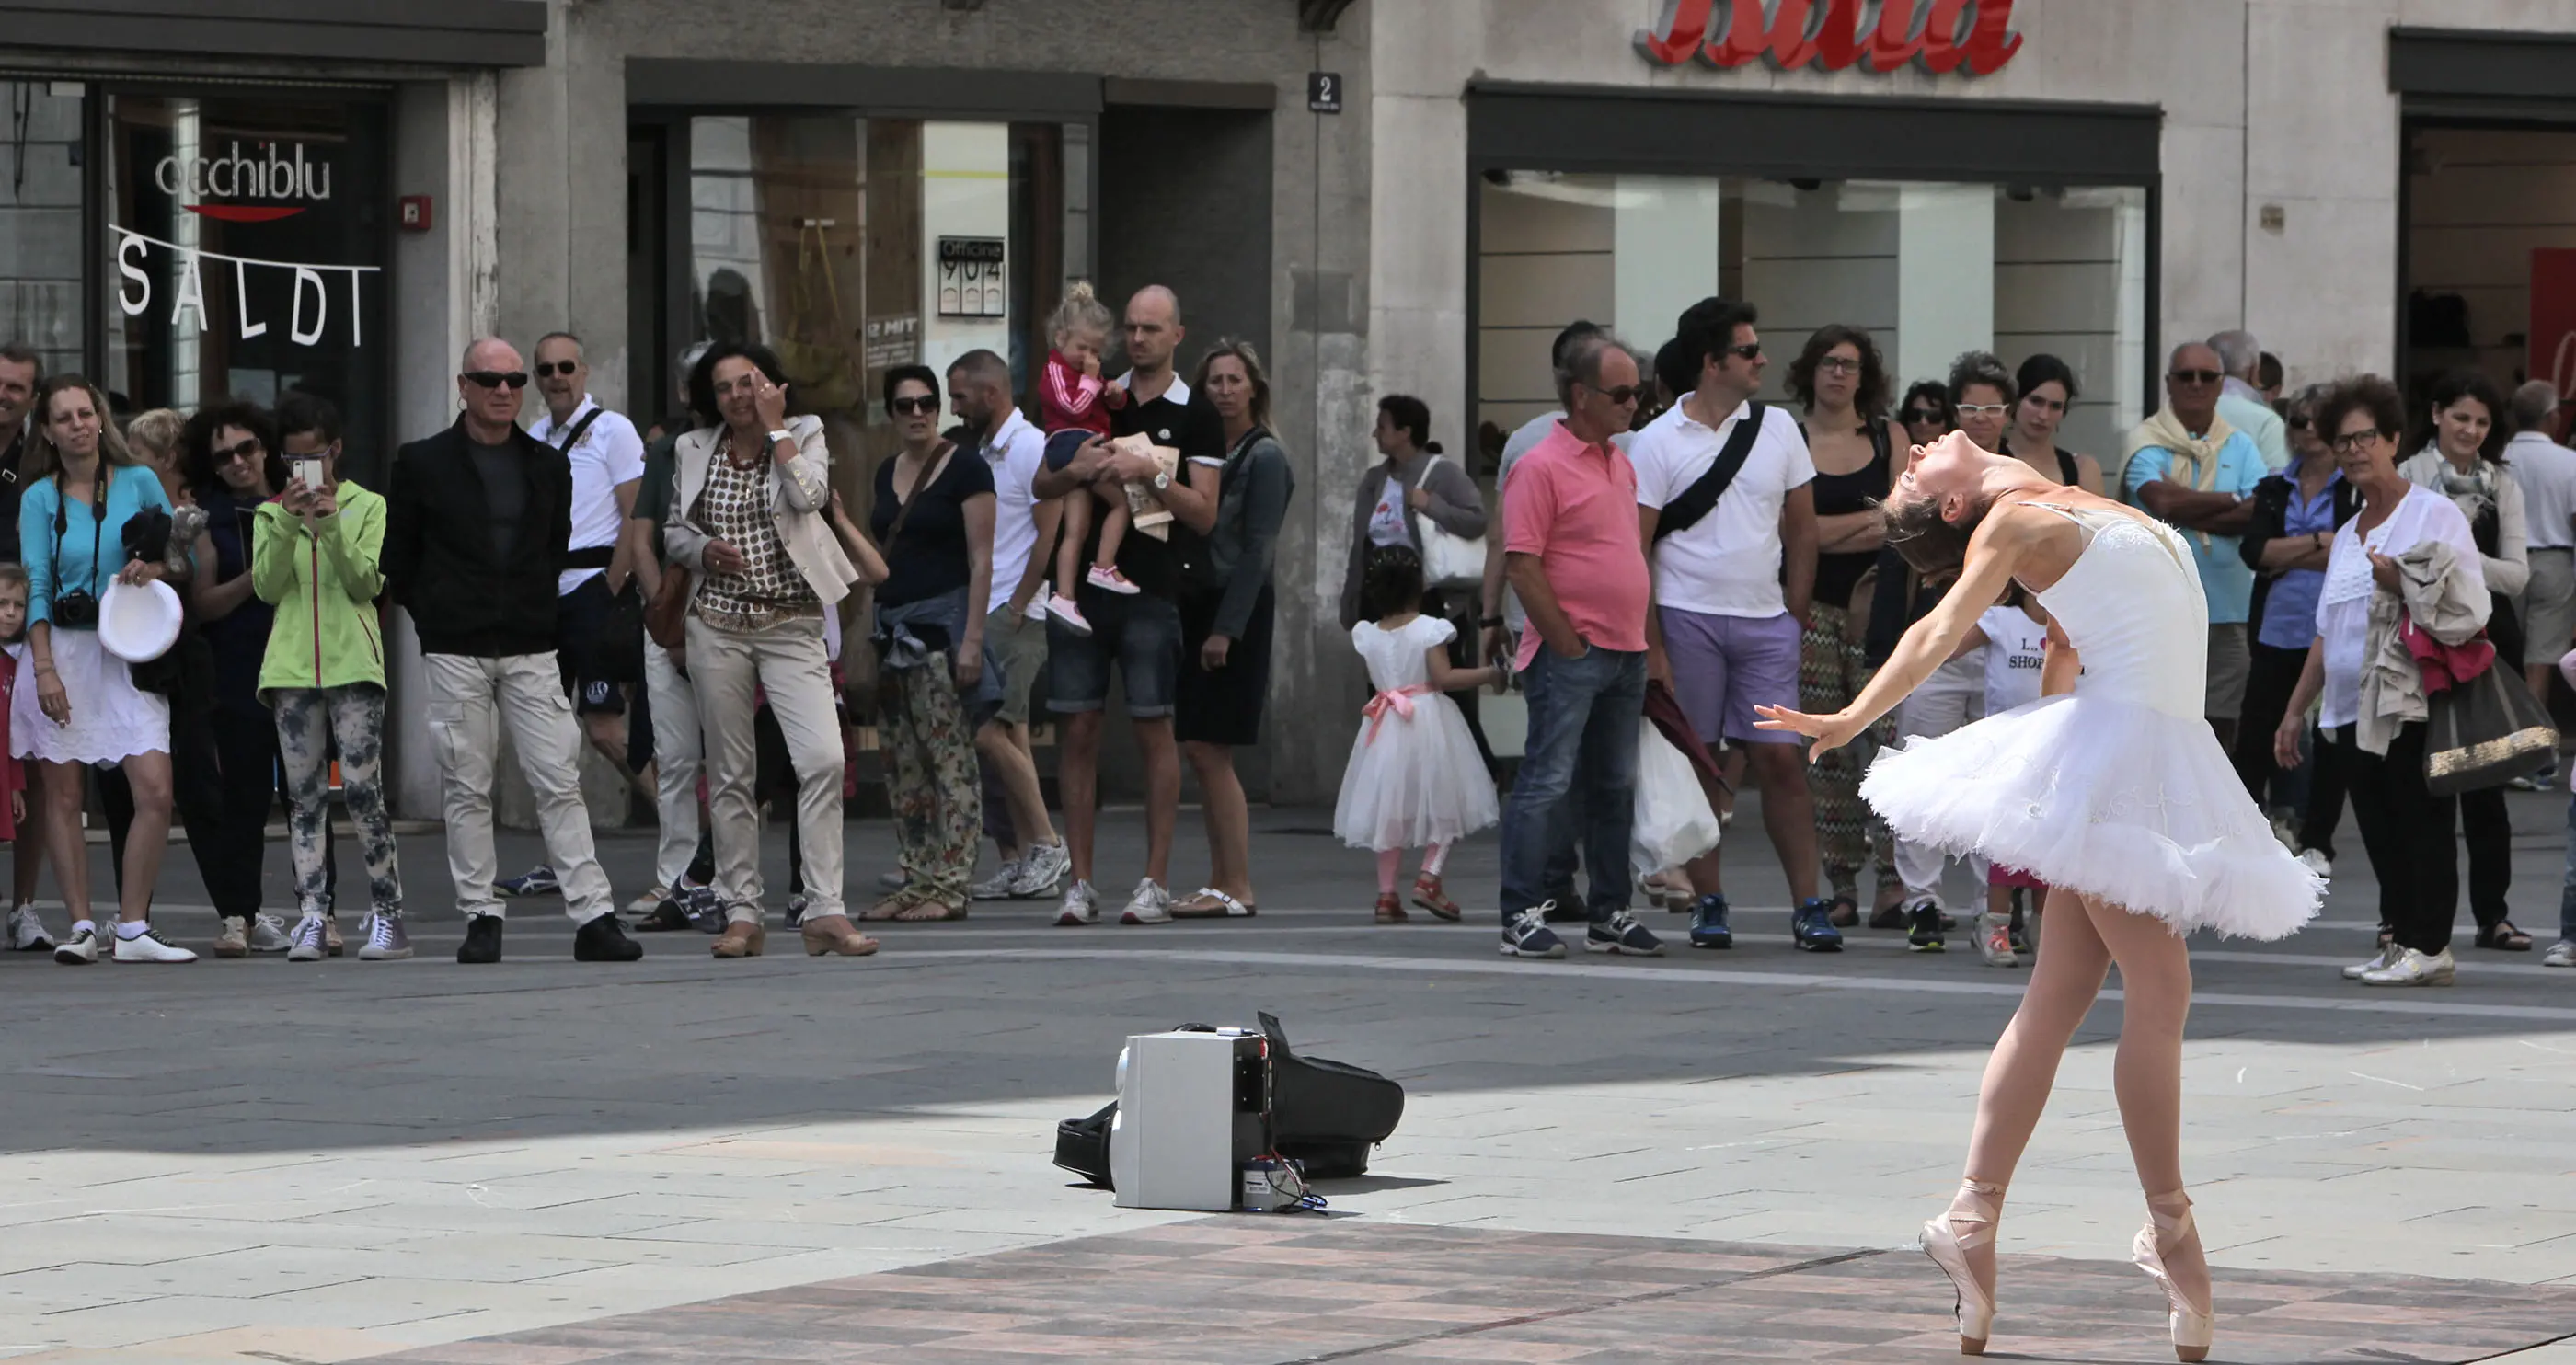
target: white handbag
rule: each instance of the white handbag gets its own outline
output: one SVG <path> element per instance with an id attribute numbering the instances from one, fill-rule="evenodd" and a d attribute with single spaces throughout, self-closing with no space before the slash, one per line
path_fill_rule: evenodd
<path id="1" fill-rule="evenodd" d="M 1430 517 L 1417 515 L 1415 519 L 1419 529 L 1425 586 L 1433 588 L 1457 588 L 1482 587 L 1487 553 L 1484 537 L 1460 537 L 1439 527 Z M 1420 485 L 1427 485 L 1431 470 L 1446 457 L 1435 453 L 1424 467 Z"/>

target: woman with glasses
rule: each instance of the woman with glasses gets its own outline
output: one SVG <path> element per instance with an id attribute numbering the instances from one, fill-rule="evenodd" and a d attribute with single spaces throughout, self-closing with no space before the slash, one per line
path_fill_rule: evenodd
<path id="1" fill-rule="evenodd" d="M 2272 735 L 2276 762 L 2296 767 L 2308 707 L 2322 697 L 2320 722 L 2345 766 L 2349 799 L 2379 888 L 2380 949 L 2372 958 L 2343 970 L 2345 978 L 2384 987 L 2449 985 L 2456 969 L 2450 946 L 2458 899 L 2457 798 L 2432 795 L 2427 787 L 2424 701 L 2402 630 L 2410 619 L 2452 642 L 2469 638 L 2493 609 L 2470 519 L 2449 499 L 2409 481 L 2395 464 L 2405 407 L 2394 385 L 2373 375 L 2336 383 L 2316 405 L 2312 420 L 2344 476 L 2361 493 L 2361 512 L 2334 533 L 2319 597 L 2315 631 L 2300 678 Z M 2443 566 L 2440 578 L 2407 586 L 2399 561 Z"/>
<path id="2" fill-rule="evenodd" d="M 1814 332 L 1790 367 L 1788 389 L 1805 411 L 1802 428 L 1816 473 L 1812 485 L 1819 541 L 1811 611 L 1801 642 L 1799 705 L 1817 714 L 1840 710 L 1864 687 L 1871 673 L 1854 610 L 1865 579 L 1878 567 L 1886 523 L 1877 508 L 1893 487 L 1895 435 L 1884 413 L 1889 383 L 1880 351 L 1866 329 L 1834 323 Z M 1857 876 L 1876 851 L 1877 884 L 1870 923 L 1873 928 L 1902 927 L 1905 889 L 1894 865 L 1893 840 L 1860 799 L 1859 785 L 1869 752 L 1842 748 L 1823 755 L 1807 769 L 1833 923 L 1847 927 L 1858 922 Z M 1871 738 L 1885 743 L 1893 726 L 1881 726 Z"/>
<path id="3" fill-rule="evenodd" d="M 889 571 L 875 593 L 879 726 L 904 883 L 865 914 L 866 920 L 932 921 L 963 919 L 967 913 L 982 821 L 981 787 L 973 733 L 1000 708 L 1003 682 L 982 656 L 997 510 L 993 466 L 941 436 L 939 377 L 925 365 L 891 369 L 884 379 L 884 399 L 901 443 L 899 454 L 878 467 L 867 528 Z"/>
<path id="4" fill-rule="evenodd" d="M 2027 462 L 2045 478 L 2099 495 L 2102 490 L 2102 468 L 2095 458 L 2067 451 L 2055 443 L 2059 429 L 2079 391 L 2073 369 L 2054 355 L 2039 353 L 2026 358 L 2015 377 L 2019 397 L 2014 406 L 2004 449 Z"/>
<path id="5" fill-rule="evenodd" d="M 2240 543 L 2240 556 L 2258 575 L 2250 610 L 2251 664 L 2234 763 L 2251 796 L 2273 814 L 2275 825 L 2300 852 L 2301 860 L 2322 877 L 2331 874 L 2331 833 L 2343 801 L 2339 750 L 2312 743 L 2313 761 L 2303 770 L 2281 771 L 2273 756 L 2273 740 L 2305 662 L 2335 531 L 2360 511 L 2361 493 L 2341 472 L 2325 442 L 2314 433 L 2312 420 L 2328 385 L 2314 385 L 2292 398 L 2283 419 L 2292 460 L 2282 473 L 2263 478 L 2253 494 L 2253 518 Z"/>
<path id="6" fill-rule="evenodd" d="M 2503 455 L 2510 435 L 2503 396 L 2497 385 L 2481 371 L 2460 368 L 2444 375 L 2432 386 L 2430 411 L 2417 453 L 2399 465 L 2399 473 L 2415 485 L 2448 497 L 2470 521 L 2492 605 L 2486 631 L 2503 666 L 2524 657 L 2525 641 L 2516 601 L 2529 586 L 2528 525 L 2523 491 Z M 2529 951 L 2534 940 L 2506 918 L 2511 872 L 2511 823 L 2502 786 L 2461 793 L 2457 800 L 2468 854 L 2469 904 L 2477 926 L 2476 947 L 2503 951 Z"/>
<path id="7" fill-rule="evenodd" d="M 1895 736 L 1902 741 L 1945 736 L 1980 717 L 1984 710 L 1985 654 L 1981 645 L 1943 663 L 1896 708 Z M 1982 450 L 2002 453 L 2016 391 L 2014 377 L 1991 352 L 1970 351 L 1955 358 L 1942 398 L 1961 432 Z M 1943 849 L 1896 837 L 1894 860 L 1907 897 L 1904 912 L 1910 947 L 1926 951 L 1943 950 L 1950 919 L 1942 896 L 1946 863 Z M 1948 584 L 1932 581 L 1899 559 L 1894 568 L 1907 590 L 1890 606 L 1884 587 L 1870 625 L 1870 657 L 1875 664 L 1888 658 L 1901 633 L 1926 617 L 1939 602 Z M 1973 853 L 1964 860 L 1980 901 L 1991 870 Z M 1980 954 L 2001 966 L 2005 959 L 1980 937 Z M 1882 566 L 1883 584 L 1892 570 Z"/>
<path id="8" fill-rule="evenodd" d="M 196 570 L 188 595 L 192 618 L 211 653 L 214 681 L 206 707 L 220 769 L 220 809 L 203 835 L 186 815 L 187 700 L 174 705 L 174 742 L 181 746 L 181 805 L 193 849 L 224 928 L 214 947 L 219 958 L 289 950 L 283 924 L 259 912 L 266 825 L 277 794 L 278 753 L 275 720 L 259 695 L 259 679 L 274 621 L 274 607 L 254 594 L 251 559 L 257 510 L 284 490 L 289 476 L 270 412 L 238 401 L 203 410 L 191 424 L 182 469 L 187 493 L 179 517 L 194 524 L 188 537 Z M 340 947 L 336 923 L 330 924 L 329 948 Z"/>
<path id="9" fill-rule="evenodd" d="M 710 947 L 714 957 L 732 959 L 761 955 L 766 943 L 761 869 L 754 692 L 764 692 L 787 745 L 798 784 L 797 815 L 807 908 L 798 928 L 808 955 L 868 956 L 880 946 L 853 926 L 844 908 L 842 779 L 845 762 L 825 640 L 825 617 L 861 578 L 829 527 L 829 449 L 821 420 L 809 415 L 788 419 L 787 375 L 775 355 L 763 347 L 726 342 L 710 347 L 690 373 L 691 405 L 701 426 L 681 438 L 676 449 L 673 512 L 665 534 L 669 556 L 692 573 L 684 648 L 703 727 L 717 891 L 726 908 L 726 929 Z"/>
<path id="10" fill-rule="evenodd" d="M 1953 422 L 1947 385 L 1941 380 L 1920 380 L 1909 388 L 1899 406 L 1898 419 L 1905 429 L 1909 445 L 1928 445 L 1952 428 Z"/>
<path id="11" fill-rule="evenodd" d="M 98 639 L 99 601 L 114 582 L 138 587 L 161 578 L 163 561 L 128 556 L 123 533 L 127 522 L 153 511 L 167 517 L 173 504 L 153 471 L 136 465 L 109 417 L 105 395 L 81 377 L 63 374 L 46 382 L 36 404 L 36 444 L 28 470 L 37 477 L 20 502 L 21 543 L 30 585 L 27 648 L 33 687 L 23 679 L 15 691 L 10 733 L 13 756 L 43 764 L 44 827 L 49 856 L 72 923 L 70 936 L 56 945 L 55 961 L 67 965 L 92 965 L 108 952 L 119 962 L 187 963 L 197 956 L 162 939 L 146 920 L 168 839 L 173 806 L 168 699 L 136 688 L 129 665 L 105 652 Z M 89 862 L 82 830 L 83 768 L 120 769 L 132 787 L 134 811 L 121 857 L 120 918 L 105 932 L 90 917 Z"/>

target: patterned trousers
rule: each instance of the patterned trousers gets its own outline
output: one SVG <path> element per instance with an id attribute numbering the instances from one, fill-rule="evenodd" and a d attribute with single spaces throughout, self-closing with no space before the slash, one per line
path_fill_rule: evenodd
<path id="1" fill-rule="evenodd" d="M 357 683 L 321 689 L 273 689 L 270 693 L 288 792 L 290 851 L 300 908 L 306 914 L 321 914 L 330 904 L 327 883 L 328 758 L 336 743 L 344 803 L 357 833 L 368 874 L 372 912 L 389 917 L 402 914 L 403 900 L 396 848 L 382 785 L 382 742 L 387 702 L 386 690 L 371 683 Z"/>
<path id="2" fill-rule="evenodd" d="M 1855 899 L 1858 872 L 1874 854 L 1880 890 L 1901 886 L 1894 864 L 1894 843 L 1889 829 L 1870 812 L 1858 793 L 1862 777 L 1878 746 L 1893 742 L 1893 716 L 1874 724 L 1861 739 L 1825 754 L 1808 768 L 1822 864 L 1832 893 Z M 1800 708 L 1812 714 L 1828 714 L 1846 707 L 1865 686 L 1873 673 L 1865 661 L 1864 644 L 1847 609 L 1816 603 L 1801 641 Z"/>
<path id="3" fill-rule="evenodd" d="M 909 668 L 884 669 L 880 682 L 880 738 L 889 762 L 888 783 L 905 885 L 893 898 L 905 904 L 963 908 L 968 904 L 982 818 L 981 789 L 973 738 L 945 650 Z"/>

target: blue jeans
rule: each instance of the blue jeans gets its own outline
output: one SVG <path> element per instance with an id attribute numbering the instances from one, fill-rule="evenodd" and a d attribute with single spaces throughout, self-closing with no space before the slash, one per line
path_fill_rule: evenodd
<path id="1" fill-rule="evenodd" d="M 1557 832 L 1570 814 L 1577 820 L 1589 882 L 1588 916 L 1601 923 L 1628 907 L 1632 891 L 1629 857 L 1639 730 L 1645 682 L 1645 654 L 1595 648 L 1568 660 L 1543 647 L 1531 665 L 1525 684 L 1528 718 L 1526 748 L 1501 821 L 1502 869 L 1501 911 L 1504 924 L 1545 900 L 1551 852 L 1562 845 Z"/>

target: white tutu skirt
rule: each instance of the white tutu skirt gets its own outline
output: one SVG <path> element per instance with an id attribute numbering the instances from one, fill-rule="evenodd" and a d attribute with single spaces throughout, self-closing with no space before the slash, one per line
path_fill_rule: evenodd
<path id="1" fill-rule="evenodd" d="M 1348 761 L 1334 819 L 1334 833 L 1347 845 L 1380 851 L 1452 843 L 1499 820 L 1496 790 L 1457 704 L 1445 695 L 1415 697 L 1411 717 L 1389 710 L 1378 723 L 1363 718 Z"/>
<path id="2" fill-rule="evenodd" d="M 1862 782 L 1861 795 L 1899 837 L 2029 872 L 2042 881 L 2166 921 L 2178 934 L 2201 930 L 2263 940 L 2284 938 L 2316 915 L 2326 886 L 2275 839 L 2207 724 L 2121 701 L 2063 695 L 2024 705 L 1936 738 L 1914 738 L 1879 755 Z"/>
<path id="3" fill-rule="evenodd" d="M 10 748 L 14 758 L 111 766 L 138 754 L 171 750 L 168 698 L 135 688 L 128 665 L 103 651 L 95 631 L 59 629 L 52 631 L 51 658 L 70 705 L 70 724 L 59 726 L 42 712 L 31 659 L 21 661 L 10 713 Z"/>

